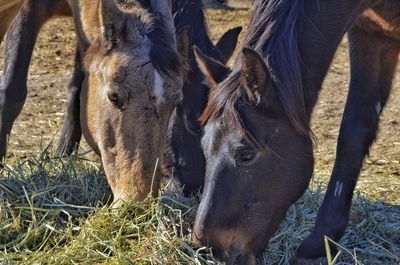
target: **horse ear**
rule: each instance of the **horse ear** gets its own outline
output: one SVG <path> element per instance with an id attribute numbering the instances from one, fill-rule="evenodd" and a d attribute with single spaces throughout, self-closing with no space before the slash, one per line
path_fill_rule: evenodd
<path id="1" fill-rule="evenodd" d="M 227 77 L 230 72 L 230 69 L 221 63 L 209 57 L 202 53 L 200 49 L 198 47 L 194 46 L 193 48 L 197 63 L 200 69 L 206 77 L 208 84 L 210 88 L 214 88 Z"/>
<path id="2" fill-rule="evenodd" d="M 239 34 L 241 33 L 242 29 L 242 27 L 236 27 L 225 32 L 218 42 L 217 41 L 216 47 L 222 55 L 224 60 L 223 63 L 226 64 L 229 60 L 233 54 L 236 48 L 238 41 Z"/>
<path id="3" fill-rule="evenodd" d="M 155 14 L 161 15 L 162 21 L 166 29 L 167 34 L 166 34 L 165 38 L 167 38 L 168 43 L 172 43 L 174 46 L 176 45 L 175 30 L 174 22 L 172 12 L 172 4 L 171 0 L 150 0 L 151 8 L 152 12 Z"/>
<path id="4" fill-rule="evenodd" d="M 185 27 L 183 28 L 177 32 L 177 49 L 179 53 L 183 55 L 183 57 L 187 60 L 189 60 L 190 56 L 191 42 L 189 34 L 189 27 Z"/>
<path id="5" fill-rule="evenodd" d="M 101 31 L 103 43 L 107 48 L 111 49 L 119 40 L 121 36 L 120 35 L 123 29 L 125 23 L 125 19 L 123 18 L 123 14 L 114 1 L 115 0 L 101 0 L 99 3 L 99 18 L 101 27 Z"/>
<path id="6" fill-rule="evenodd" d="M 257 52 L 252 49 L 248 48 L 244 48 L 242 52 L 243 52 L 243 57 L 241 70 L 241 74 L 243 78 L 243 83 L 244 91 L 250 101 L 255 100 L 259 102 L 262 95 L 266 95 L 270 89 L 266 87 L 270 78 L 268 69 L 265 63 L 263 58 Z"/>

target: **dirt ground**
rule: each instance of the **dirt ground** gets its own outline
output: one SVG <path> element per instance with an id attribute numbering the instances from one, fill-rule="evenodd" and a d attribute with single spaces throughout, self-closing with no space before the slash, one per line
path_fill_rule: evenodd
<path id="1" fill-rule="evenodd" d="M 28 85 L 28 96 L 25 107 L 15 123 L 10 140 L 8 155 L 9 159 L 21 159 L 38 154 L 52 141 L 55 149 L 63 118 L 66 87 L 72 74 L 73 57 L 75 46 L 75 39 L 72 22 L 67 18 L 53 20 L 45 25 L 38 39 L 31 64 Z M 358 184 L 358 190 L 370 198 L 396 204 L 400 204 L 400 75 L 398 74 L 394 82 L 393 92 L 381 118 L 379 135 L 364 165 Z M 346 40 L 344 40 L 339 49 L 328 76 L 313 115 L 313 129 L 317 137 L 317 144 L 315 148 L 316 166 L 315 181 L 321 181 L 325 183 L 329 176 L 335 157 L 336 141 L 340 122 L 346 98 L 349 78 L 349 66 Z M 246 4 L 232 10 L 214 9 L 207 9 L 211 34 L 214 41 L 228 29 L 237 26 L 246 26 L 250 10 Z M 4 43 L 0 49 L 0 68 L 2 70 Z"/>

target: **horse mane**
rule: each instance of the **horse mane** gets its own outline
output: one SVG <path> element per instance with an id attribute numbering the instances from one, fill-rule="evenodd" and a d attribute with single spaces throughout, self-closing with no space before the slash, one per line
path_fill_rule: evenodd
<path id="1" fill-rule="evenodd" d="M 162 26 L 163 21 L 159 19 L 156 19 L 155 28 L 147 36 L 150 40 L 152 44 L 150 51 L 150 59 L 153 65 L 157 71 L 168 76 L 173 77 L 177 75 L 180 76 L 186 76 L 187 68 L 186 61 L 180 53 L 165 40 L 170 39 L 166 30 L 166 27 Z"/>
<path id="2" fill-rule="evenodd" d="M 292 124 L 299 133 L 308 137 L 310 136 L 309 118 L 307 112 L 302 83 L 301 60 L 298 48 L 298 31 L 302 24 L 304 0 L 256 0 L 253 12 L 250 21 L 249 27 L 242 46 L 252 48 L 261 54 L 265 61 L 269 69 L 274 86 L 286 114 Z M 212 90 L 210 94 L 207 106 L 200 119 L 201 124 L 205 124 L 210 120 L 223 116 L 223 120 L 230 120 L 239 128 L 244 130 L 248 136 L 249 133 L 243 123 L 237 110 L 237 104 L 240 98 L 244 96 L 251 99 L 254 95 L 242 95 L 247 92 L 241 90 L 240 62 L 241 55 L 236 60 L 238 67 L 235 67 L 232 72 L 217 88 Z M 250 139 L 254 142 L 254 137 L 250 137 Z"/>

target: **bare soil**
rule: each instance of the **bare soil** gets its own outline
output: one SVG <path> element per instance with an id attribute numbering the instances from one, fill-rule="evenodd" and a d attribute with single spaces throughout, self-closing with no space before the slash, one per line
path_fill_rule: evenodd
<path id="1" fill-rule="evenodd" d="M 14 125 L 9 145 L 8 159 L 23 159 L 27 157 L 38 155 L 46 146 L 53 142 L 53 151 L 57 141 L 62 125 L 67 85 L 72 74 L 73 58 L 76 42 L 72 22 L 69 18 L 54 19 L 46 24 L 39 36 L 33 55 L 28 81 L 28 95 L 25 107 Z M 370 198 L 396 204 L 400 203 L 400 74 L 394 80 L 393 92 L 381 118 L 380 131 L 377 140 L 364 164 L 358 184 L 358 190 Z M 314 180 L 326 183 L 335 159 L 336 140 L 347 94 L 349 78 L 349 67 L 347 43 L 344 39 L 338 50 L 330 71 L 325 81 L 323 89 L 313 115 L 313 129 L 317 137 L 317 143 L 315 147 L 316 167 Z M 207 9 L 210 30 L 213 40 L 217 40 L 228 28 L 247 25 L 250 12 L 247 4 L 240 3 L 233 9 Z M 0 68 L 2 70 L 4 46 L 4 42 L 0 49 Z"/>

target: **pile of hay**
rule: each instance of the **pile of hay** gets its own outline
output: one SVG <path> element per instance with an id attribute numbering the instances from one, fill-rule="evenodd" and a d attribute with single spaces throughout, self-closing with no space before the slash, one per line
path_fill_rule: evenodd
<path id="1" fill-rule="evenodd" d="M 49 159 L 45 154 L 37 159 L 31 159 L 8 166 L 3 170 L 0 182 L 0 264 L 7 264 L 117 264 L 218 264 L 205 248 L 197 249 L 192 245 L 190 236 L 199 197 L 190 198 L 178 197 L 163 197 L 154 200 L 150 199 L 144 203 L 113 209 L 107 206 L 111 196 L 105 177 L 98 164 L 77 157 L 69 159 Z M 370 202 L 358 195 L 353 204 L 351 223 L 344 238 L 340 243 L 343 247 L 337 264 L 400 264 L 400 207 L 377 202 Z M 300 242 L 306 237 L 313 225 L 318 207 L 322 199 L 321 186 L 314 183 L 315 189 L 306 192 L 302 199 L 291 208 L 285 221 L 272 239 L 261 262 L 263 264 L 288 264 Z"/>

